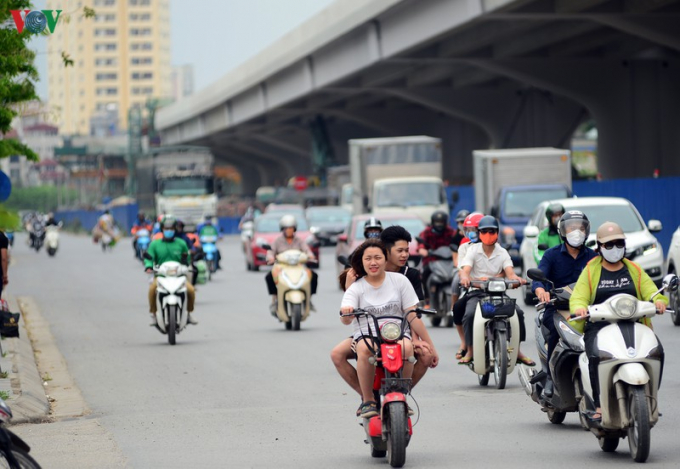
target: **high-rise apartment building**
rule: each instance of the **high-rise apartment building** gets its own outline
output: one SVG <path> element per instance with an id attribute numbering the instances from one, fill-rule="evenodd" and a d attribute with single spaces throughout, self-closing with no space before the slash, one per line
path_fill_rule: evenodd
<path id="1" fill-rule="evenodd" d="M 69 15 L 70 21 L 60 19 L 48 42 L 49 105 L 56 110 L 58 125 L 62 133 L 86 135 L 94 133 L 93 126 L 103 126 L 110 134 L 127 128 L 128 111 L 132 106 L 144 104 L 148 98 L 163 98 L 172 96 L 170 53 L 170 21 L 169 0 L 48 0 L 47 9 L 62 10 L 62 16 Z M 96 11 L 96 18 L 84 18 L 82 12 L 85 5 Z M 62 50 L 74 61 L 73 66 L 65 67 L 62 58 Z"/>

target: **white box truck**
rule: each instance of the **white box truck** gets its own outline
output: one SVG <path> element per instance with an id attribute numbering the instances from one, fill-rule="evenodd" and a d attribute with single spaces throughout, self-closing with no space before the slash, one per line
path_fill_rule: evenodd
<path id="1" fill-rule="evenodd" d="M 429 223 L 431 214 L 435 211 L 442 210 L 449 214 L 449 208 L 442 180 L 442 147 L 440 139 L 426 136 L 398 137 L 349 140 L 350 164 L 353 210 L 354 214 L 369 213 L 376 215 L 408 212 L 418 215 L 425 223 Z"/>

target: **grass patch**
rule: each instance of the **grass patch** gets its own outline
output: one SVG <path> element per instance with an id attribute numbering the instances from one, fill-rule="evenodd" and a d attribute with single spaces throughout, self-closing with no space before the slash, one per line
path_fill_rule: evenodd
<path id="1" fill-rule="evenodd" d="M 1 372 L 0 373 L 0 379 L 4 379 L 8 377 L 8 373 L 7 371 L 3 371 Z"/>
<path id="2" fill-rule="evenodd" d="M 48 372 L 45 372 L 42 378 L 44 382 L 45 381 L 51 381 L 53 379 L 49 374 Z"/>
<path id="3" fill-rule="evenodd" d="M 0 390 L 0 398 L 5 401 L 9 399 L 10 395 L 8 391 Z"/>

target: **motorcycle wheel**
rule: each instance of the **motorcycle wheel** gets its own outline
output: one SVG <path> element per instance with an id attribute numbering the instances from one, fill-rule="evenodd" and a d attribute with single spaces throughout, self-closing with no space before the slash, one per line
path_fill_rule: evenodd
<path id="1" fill-rule="evenodd" d="M 389 432 L 387 440 L 387 457 L 389 464 L 393 467 L 401 467 L 405 464 L 408 433 L 408 427 L 406 410 L 406 406 L 399 403 L 388 406 L 389 424 Z"/>
<path id="2" fill-rule="evenodd" d="M 507 336 L 505 331 L 496 331 L 494 335 L 494 377 L 497 389 L 504 389 L 506 384 L 508 368 Z"/>
<path id="3" fill-rule="evenodd" d="M 585 415 L 586 409 L 586 401 L 584 395 L 583 385 L 581 381 L 580 373 L 576 373 L 573 383 L 574 383 L 574 388 L 575 396 L 577 396 L 578 402 L 578 410 L 579 420 L 583 430 L 588 432 L 589 430 Z"/>
<path id="4" fill-rule="evenodd" d="M 22 469 L 40 469 L 40 466 L 36 460 L 30 456 L 27 452 L 20 448 L 13 446 L 10 450 L 19 465 L 18 467 Z M 5 454 L 2 452 L 0 452 L 0 467 L 12 467 L 7 460 Z"/>
<path id="5" fill-rule="evenodd" d="M 645 462 L 649 456 L 651 441 L 651 432 L 649 408 L 645 392 L 644 386 L 630 386 L 628 390 L 628 408 L 631 421 L 631 425 L 628 429 L 628 438 L 631 457 L 637 462 Z"/>
<path id="6" fill-rule="evenodd" d="M 560 424 L 564 421 L 566 416 L 566 412 L 561 412 L 552 410 L 548 410 L 547 415 L 550 422 L 554 424 Z"/>
<path id="7" fill-rule="evenodd" d="M 620 439 L 617 437 L 602 437 L 598 438 L 598 442 L 602 451 L 607 452 L 613 452 L 617 449 Z"/>
<path id="8" fill-rule="evenodd" d="M 435 327 L 436 327 L 440 326 L 442 318 L 437 316 L 431 316 L 430 318 L 432 326 Z"/>
<path id="9" fill-rule="evenodd" d="M 49 248 L 48 247 L 47 252 L 50 257 L 53 257 L 56 253 L 56 249 L 52 248 Z"/>
<path id="10" fill-rule="evenodd" d="M 176 322 L 179 309 L 178 307 L 173 307 L 168 313 L 168 323 L 167 327 L 168 341 L 170 345 L 176 345 L 176 330 L 177 322 Z"/>
<path id="11" fill-rule="evenodd" d="M 215 261 L 213 260 L 208 260 L 207 263 L 208 270 L 212 273 L 215 273 L 216 271 L 215 265 Z"/>
<path id="12" fill-rule="evenodd" d="M 293 330 L 297 331 L 300 330 L 301 317 L 302 313 L 302 304 L 291 304 L 291 309 L 290 322 Z"/>
<path id="13" fill-rule="evenodd" d="M 478 375 L 478 381 L 480 386 L 487 386 L 489 381 L 490 375 L 488 372 L 482 375 Z"/>
<path id="14" fill-rule="evenodd" d="M 445 327 L 450 328 L 454 326 L 453 318 L 451 310 L 452 310 L 451 299 L 451 295 L 446 292 L 447 291 L 442 291 L 442 301 L 443 311 L 445 315 Z"/>
<path id="15" fill-rule="evenodd" d="M 680 313 L 677 308 L 680 308 L 680 291 L 670 292 L 670 307 L 674 312 L 670 313 L 672 321 L 675 326 L 680 326 Z"/>

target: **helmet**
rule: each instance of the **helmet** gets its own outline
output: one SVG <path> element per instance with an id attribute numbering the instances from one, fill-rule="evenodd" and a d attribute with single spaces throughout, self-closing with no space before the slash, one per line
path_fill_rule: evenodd
<path id="1" fill-rule="evenodd" d="M 494 216 L 486 215 L 479 220 L 478 227 L 480 231 L 484 229 L 494 229 L 499 231 L 499 225 L 498 221 Z"/>
<path id="2" fill-rule="evenodd" d="M 176 229 L 177 223 L 177 221 L 174 217 L 170 216 L 166 216 L 162 219 L 161 223 L 161 227 L 164 229 Z"/>
<path id="3" fill-rule="evenodd" d="M 549 204 L 547 208 L 545 213 L 548 220 L 551 221 L 552 217 L 557 214 L 564 214 L 565 210 L 562 204 L 556 203 L 551 203 L 553 204 Z"/>
<path id="4" fill-rule="evenodd" d="M 569 230 L 572 226 L 577 225 L 585 228 L 585 238 L 587 239 L 590 233 L 590 223 L 586 215 L 583 212 L 576 210 L 564 212 L 558 223 L 558 233 L 561 239 L 566 242 L 567 233 L 573 230 Z"/>
<path id="5" fill-rule="evenodd" d="M 464 219 L 463 226 L 464 229 L 469 228 L 477 228 L 481 219 L 485 216 L 483 214 L 479 212 L 475 212 L 470 214 Z"/>
<path id="6" fill-rule="evenodd" d="M 431 224 L 434 228 L 435 225 L 440 225 L 443 231 L 444 227 L 448 224 L 448 214 L 442 211 L 435 211 L 431 216 Z"/>
<path id="7" fill-rule="evenodd" d="M 383 228 L 381 221 L 374 217 L 371 217 L 365 222 L 364 227 L 364 238 L 368 238 L 367 234 L 368 230 L 373 229 L 379 230 L 379 232 L 382 232 Z"/>
<path id="8" fill-rule="evenodd" d="M 293 227 L 296 231 L 297 227 L 297 222 L 295 216 L 290 214 L 285 214 L 280 220 L 279 225 L 281 230 L 284 230 L 286 228 Z"/>
<path id="9" fill-rule="evenodd" d="M 471 214 L 470 213 L 468 210 L 463 210 L 465 209 L 461 210 L 457 213 L 455 218 L 456 222 L 460 223 L 464 222 L 467 216 Z"/>

